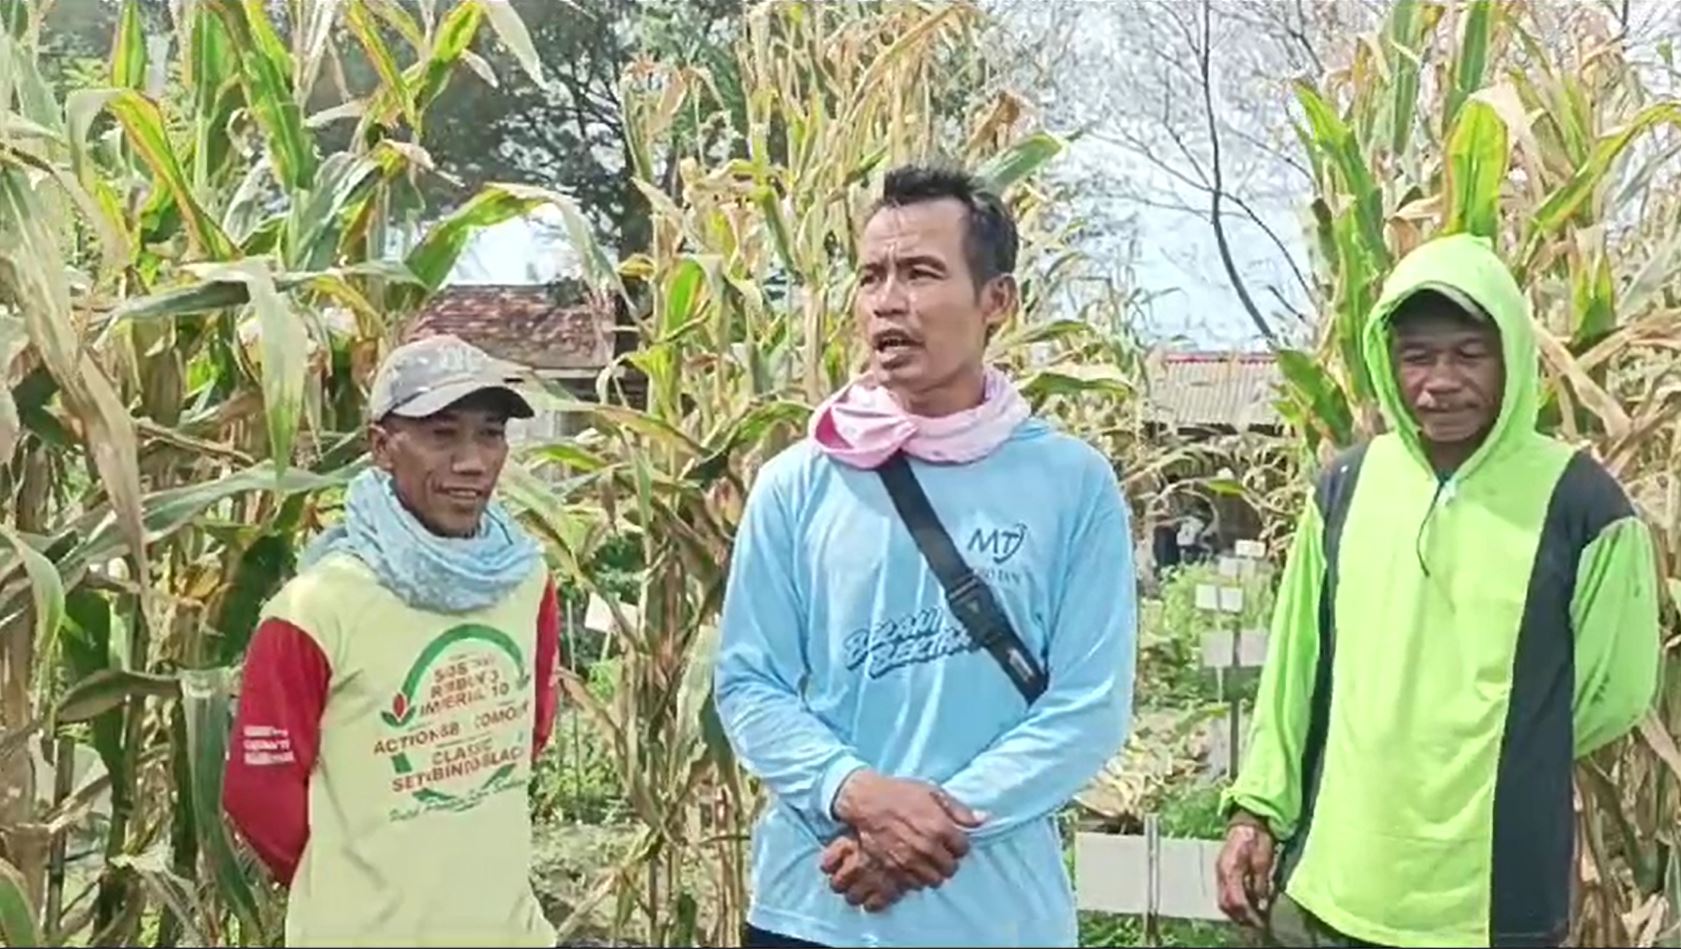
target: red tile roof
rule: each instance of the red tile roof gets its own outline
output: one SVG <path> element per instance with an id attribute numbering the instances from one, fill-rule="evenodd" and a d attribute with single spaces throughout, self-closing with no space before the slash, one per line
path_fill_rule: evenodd
<path id="1" fill-rule="evenodd" d="M 612 359 L 615 310 L 610 300 L 590 293 L 578 284 L 569 282 L 545 285 L 460 285 L 442 288 L 413 319 L 405 335 L 405 340 L 445 333 L 454 334 L 496 357 L 536 370 L 599 370 Z"/>
<path id="2" fill-rule="evenodd" d="M 1245 353 L 1175 352 L 1162 354 L 1151 360 L 1149 403 L 1146 416 L 1149 421 L 1172 426 L 1227 426 L 1238 430 L 1260 426 L 1277 426 L 1283 422 L 1272 405 L 1278 397 L 1274 389 L 1282 381 L 1271 353 Z"/>

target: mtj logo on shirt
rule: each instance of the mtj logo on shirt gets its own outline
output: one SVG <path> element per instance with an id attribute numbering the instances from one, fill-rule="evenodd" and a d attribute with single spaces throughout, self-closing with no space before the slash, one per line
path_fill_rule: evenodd
<path id="1" fill-rule="evenodd" d="M 1001 565 L 1009 561 L 1021 548 L 1027 532 L 1024 524 L 1018 523 L 1011 527 L 1003 529 L 979 527 L 974 530 L 968 543 L 969 552 L 992 558 L 994 564 Z"/>

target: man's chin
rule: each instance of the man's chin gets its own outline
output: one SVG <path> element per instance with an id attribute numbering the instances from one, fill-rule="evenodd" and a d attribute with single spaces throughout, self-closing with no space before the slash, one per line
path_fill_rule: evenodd
<path id="1" fill-rule="evenodd" d="M 1478 442 L 1486 435 L 1487 427 L 1474 423 L 1465 424 L 1441 424 L 1421 426 L 1422 433 L 1425 440 L 1436 445 L 1445 446 L 1463 446 Z"/>
<path id="2" fill-rule="evenodd" d="M 427 525 L 433 532 L 445 537 L 458 538 L 469 538 L 476 534 L 481 523 L 483 515 L 482 511 L 468 512 L 452 511 L 447 514 L 433 517 L 433 523 Z"/>
<path id="3" fill-rule="evenodd" d="M 897 391 L 916 391 L 923 374 L 919 361 L 913 360 L 884 367 L 881 363 L 871 363 L 871 375 L 875 384 Z"/>

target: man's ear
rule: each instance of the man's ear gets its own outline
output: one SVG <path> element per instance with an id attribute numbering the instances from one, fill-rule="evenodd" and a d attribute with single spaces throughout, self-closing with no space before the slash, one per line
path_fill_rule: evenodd
<path id="1" fill-rule="evenodd" d="M 993 278 L 982 288 L 981 308 L 989 340 L 1015 311 L 1019 303 L 1019 288 L 1015 277 L 1011 274 L 1004 274 Z"/>
<path id="2" fill-rule="evenodd" d="M 393 472 L 394 466 L 391 442 L 393 434 L 378 422 L 369 425 L 367 433 L 370 453 L 373 464 L 378 468 L 389 473 Z"/>

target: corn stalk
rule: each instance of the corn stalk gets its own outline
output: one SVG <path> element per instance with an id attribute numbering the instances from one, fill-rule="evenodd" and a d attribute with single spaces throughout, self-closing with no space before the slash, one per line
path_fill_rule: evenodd
<path id="1" fill-rule="evenodd" d="M 537 63 L 517 17 L 505 3 L 469 0 L 422 19 L 395 3 L 294 3 L 289 45 L 259 0 L 202 0 L 174 4 L 170 68 L 154 71 L 138 0 L 124 2 L 104 86 L 59 95 L 42 80 L 36 57 L 47 4 L 0 3 L 0 400 L 0 787 L 20 790 L 0 801 L 0 925 L 9 944 L 133 944 L 144 927 L 161 944 L 267 944 L 279 934 L 280 896 L 221 822 L 220 776 L 239 663 L 262 601 L 290 574 L 298 547 L 362 460 L 358 433 L 368 375 L 408 312 L 441 284 L 471 232 L 531 208 L 532 197 L 492 189 L 435 222 L 400 256 L 393 232 L 420 214 L 415 179 L 431 170 L 421 139 L 424 117 L 488 24 L 532 71 Z M 317 116 L 302 111 L 342 23 L 378 68 L 380 84 L 361 99 Z M 318 130 L 354 117 L 357 129 L 348 150 L 324 153 Z M 179 85 L 149 86 L 150 75 L 179 75 Z"/>

